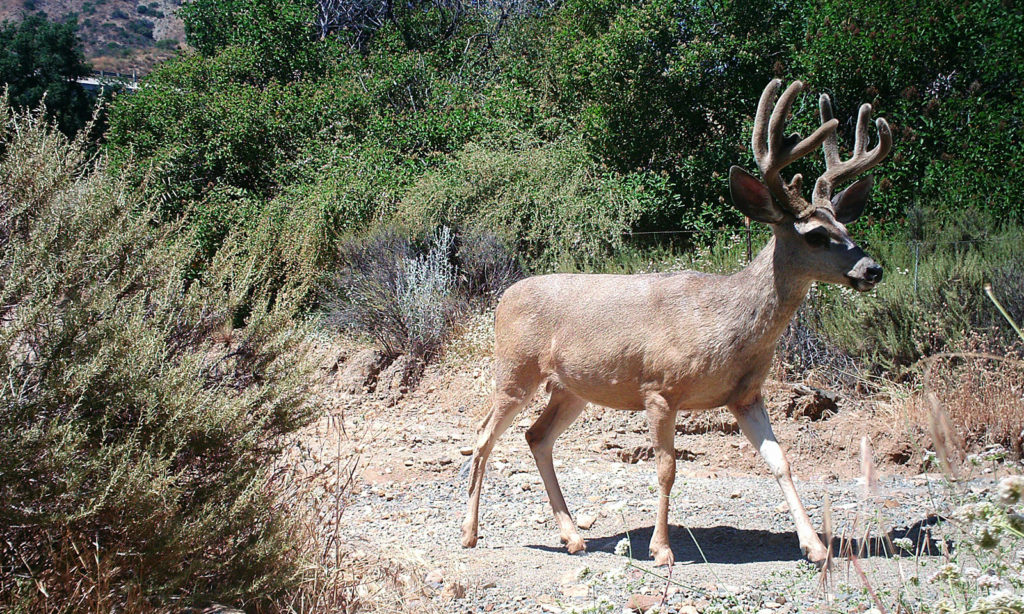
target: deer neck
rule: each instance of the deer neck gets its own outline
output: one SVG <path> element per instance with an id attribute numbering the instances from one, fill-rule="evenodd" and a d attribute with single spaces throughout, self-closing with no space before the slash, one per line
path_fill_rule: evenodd
<path id="1" fill-rule="evenodd" d="M 772 348 L 805 298 L 813 281 L 810 277 L 797 270 L 793 265 L 793 259 L 786 245 L 773 236 L 748 266 L 730 277 L 733 294 L 737 305 L 742 305 L 745 313 L 744 327 L 748 327 L 749 335 L 763 344 Z"/>

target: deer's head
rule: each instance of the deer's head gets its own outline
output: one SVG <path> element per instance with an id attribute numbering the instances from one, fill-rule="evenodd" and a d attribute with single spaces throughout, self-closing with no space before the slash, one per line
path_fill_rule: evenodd
<path id="1" fill-rule="evenodd" d="M 819 101 L 821 124 L 808 138 L 802 139 L 797 134 L 783 135 L 784 124 L 796 97 L 804 88 L 799 80 L 790 85 L 775 104 L 781 82 L 776 79 L 769 84 L 761 95 L 753 128 L 752 147 L 756 162 L 764 178 L 763 182 L 735 165 L 730 169 L 730 190 L 734 205 L 748 217 L 771 225 L 780 247 L 785 250 L 788 266 L 816 280 L 847 285 L 859 291 L 871 290 L 882 278 L 882 268 L 852 240 L 845 225 L 857 219 L 864 209 L 874 181 L 869 177 L 862 178 L 833 196 L 834 187 L 855 178 L 878 164 L 890 151 L 892 139 L 888 124 L 881 118 L 876 120 L 880 142 L 868 151 L 868 126 L 871 110 L 869 103 L 862 105 L 859 112 L 852 156 L 843 162 L 839 156 L 836 132 L 838 122 L 834 117 L 828 95 L 822 94 Z M 783 168 L 819 147 L 823 147 L 827 170 L 816 180 L 810 203 L 801 194 L 802 176 L 796 173 L 788 183 L 779 174 Z"/>

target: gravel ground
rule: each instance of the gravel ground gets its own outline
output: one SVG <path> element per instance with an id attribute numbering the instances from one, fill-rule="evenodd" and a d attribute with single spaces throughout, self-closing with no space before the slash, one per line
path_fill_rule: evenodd
<path id="1" fill-rule="evenodd" d="M 476 423 L 473 414 L 411 403 L 395 415 L 393 408 L 384 413 L 385 422 L 356 419 L 352 429 L 382 434 L 362 453 L 360 479 L 347 498 L 341 540 L 411 565 L 417 578 L 407 578 L 406 609 L 463 612 L 603 611 L 644 610 L 664 601 L 662 611 L 683 613 L 725 611 L 840 611 L 872 606 L 856 569 L 844 558 L 837 559 L 829 586 L 822 587 L 820 574 L 801 556 L 794 527 L 778 486 L 759 462 L 729 463 L 729 458 L 757 459 L 739 434 L 718 433 L 677 438 L 717 441 L 715 456 L 683 453 L 678 468 L 670 514 L 671 540 L 677 562 L 670 571 L 653 567 L 647 551 L 654 517 L 656 478 L 652 461 L 627 462 L 638 454 L 622 454 L 643 440 L 642 416 L 612 412 L 602 420 L 584 420 L 571 428 L 556 447 L 556 467 L 566 500 L 577 521 L 589 515 L 594 524 L 582 532 L 588 552 L 571 556 L 562 548 L 542 484 L 522 435 L 532 419 L 527 414 L 502 437 L 489 463 L 481 505 L 480 541 L 476 549 L 462 549 L 459 540 L 467 488 L 467 450 Z M 835 536 L 881 535 L 891 528 L 895 537 L 907 535 L 920 545 L 934 521 L 932 494 L 942 488 L 931 476 L 883 476 L 873 497 L 866 499 L 856 478 L 836 478 L 831 458 L 794 463 L 798 489 L 815 525 L 821 527 L 824 493 L 830 497 Z M 859 564 L 870 584 L 880 590 L 897 585 L 900 572 L 909 573 L 915 562 L 865 553 Z M 632 559 L 614 553 L 623 538 L 629 542 Z"/>

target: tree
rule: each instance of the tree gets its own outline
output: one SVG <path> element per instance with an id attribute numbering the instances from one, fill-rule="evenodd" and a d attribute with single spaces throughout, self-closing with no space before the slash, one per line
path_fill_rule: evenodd
<path id="1" fill-rule="evenodd" d="M 10 104 L 17 108 L 36 108 L 45 99 L 47 115 L 55 121 L 62 132 L 70 136 L 86 124 L 92 112 L 92 99 L 76 80 L 89 74 L 89 67 L 85 62 L 81 42 L 76 35 L 77 23 L 74 19 L 63 23 L 50 22 L 40 15 L 29 15 L 19 22 L 4 22 L 0 27 L 0 82 L 7 88 Z"/>

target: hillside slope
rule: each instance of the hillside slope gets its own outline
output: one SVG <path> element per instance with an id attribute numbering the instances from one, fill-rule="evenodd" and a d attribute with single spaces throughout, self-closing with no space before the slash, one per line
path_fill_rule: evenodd
<path id="1" fill-rule="evenodd" d="M 96 70 L 146 73 L 158 61 L 172 55 L 184 39 L 183 23 L 175 16 L 182 0 L 0 0 L 0 20 L 16 20 L 26 13 L 41 12 L 54 21 L 77 17 L 79 25 L 79 37 L 83 41 L 86 57 Z"/>

